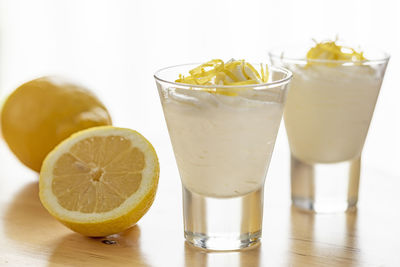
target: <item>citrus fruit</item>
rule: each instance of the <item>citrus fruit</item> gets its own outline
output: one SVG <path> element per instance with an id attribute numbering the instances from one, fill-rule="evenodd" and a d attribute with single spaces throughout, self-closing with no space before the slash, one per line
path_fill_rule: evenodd
<path id="1" fill-rule="evenodd" d="M 77 131 L 91 127 L 111 124 L 111 118 L 105 106 L 100 102 L 98 98 L 85 88 L 57 77 L 43 77 L 28 82 L 17 88 L 6 100 L 3 106 L 1 114 L 1 125 L 3 137 L 12 151 L 19 159 L 23 163 L 30 168 L 39 172 L 43 160 L 50 151 L 61 141 Z"/>
<path id="2" fill-rule="evenodd" d="M 157 187 L 159 175 L 159 167 L 157 155 L 152 145 L 141 135 L 133 130 L 108 126 L 92 128 L 78 132 L 62 142 L 46 157 L 41 170 L 39 183 L 40 193 L 40 199 L 45 208 L 57 219 L 74 231 L 89 236 L 104 236 L 120 232 L 135 224 L 147 211 L 153 203 Z"/>

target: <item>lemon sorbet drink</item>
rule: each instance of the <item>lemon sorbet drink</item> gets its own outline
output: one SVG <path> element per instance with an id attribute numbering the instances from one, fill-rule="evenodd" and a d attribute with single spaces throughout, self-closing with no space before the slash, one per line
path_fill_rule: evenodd
<path id="1" fill-rule="evenodd" d="M 291 160 L 292 201 L 298 207 L 323 212 L 330 212 L 343 211 L 356 205 L 358 197 L 358 188 L 360 172 L 360 158 L 389 57 L 384 54 L 375 54 L 360 52 L 355 49 L 338 45 L 336 41 L 327 41 L 315 44 L 307 53 L 303 53 L 303 58 L 294 56 L 293 51 L 276 51 L 270 54 L 273 64 L 279 66 L 285 66 L 293 72 L 294 76 L 284 113 L 285 123 L 292 155 Z"/>
<path id="2" fill-rule="evenodd" d="M 213 60 L 201 65 L 181 65 L 160 70 L 155 76 L 163 108 L 183 187 L 183 195 L 185 234 L 186 240 L 193 245 L 207 249 L 222 250 L 240 249 L 257 243 L 261 235 L 263 187 L 270 160 L 281 119 L 286 95 L 287 86 L 291 78 L 290 72 L 276 68 L 269 69 L 266 65 L 252 65 L 242 60 L 231 60 L 227 62 L 220 60 Z M 188 76 L 181 75 L 189 72 Z"/>

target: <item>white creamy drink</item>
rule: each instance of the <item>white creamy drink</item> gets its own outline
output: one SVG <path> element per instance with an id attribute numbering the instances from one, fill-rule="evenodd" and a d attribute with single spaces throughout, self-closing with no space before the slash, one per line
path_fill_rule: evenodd
<path id="1" fill-rule="evenodd" d="M 235 84 L 239 87 L 220 91 L 214 88 L 197 88 L 191 89 L 171 88 L 164 92 L 162 104 L 181 178 L 184 187 L 191 191 L 205 196 L 218 197 L 231 197 L 240 196 L 258 190 L 263 186 L 281 119 L 283 110 L 283 104 L 285 97 L 285 90 L 257 90 L 250 88 L 240 88 L 241 85 L 265 83 L 267 73 L 259 74 L 250 64 L 232 60 L 233 65 L 226 63 L 224 69 L 219 69 L 206 84 Z M 190 76 L 181 81 L 183 83 L 190 80 Z"/>
<path id="2" fill-rule="evenodd" d="M 217 59 L 199 65 L 187 64 L 169 67 L 160 70 L 154 74 L 182 184 L 184 235 L 188 243 L 198 248 L 225 251 L 232 251 L 256 245 L 260 241 L 262 230 L 263 200 L 265 180 L 283 112 L 287 89 L 292 76 L 290 71 L 273 67 L 269 70 L 266 65 L 252 65 L 242 60 L 231 60 L 227 62 Z"/>
<path id="3" fill-rule="evenodd" d="M 310 64 L 302 66 L 287 66 L 294 74 L 284 113 L 285 123 L 292 153 L 297 158 L 308 163 L 330 163 L 351 160 L 361 155 L 362 150 L 381 85 L 383 77 L 384 68 L 353 64 L 345 65 Z"/>
<path id="4" fill-rule="evenodd" d="M 291 197 L 293 205 L 301 209 L 315 212 L 330 213 L 342 212 L 350 210 L 356 206 L 358 199 L 358 189 L 360 181 L 361 159 L 362 152 L 389 58 L 387 54 L 368 49 L 366 54 L 351 47 L 339 45 L 337 39 L 317 42 L 307 52 L 300 46 L 270 53 L 272 63 L 289 69 L 294 73 L 284 112 L 284 120 L 291 152 L 290 162 L 291 192 Z"/>
<path id="5" fill-rule="evenodd" d="M 176 90 L 170 93 L 169 99 L 163 104 L 170 135 L 183 184 L 191 191 L 208 196 L 221 197 L 229 197 L 242 195 L 256 190 L 263 185 L 282 115 L 282 105 L 255 97 L 253 99 L 242 96 L 225 96 L 202 91 L 184 92 Z"/>

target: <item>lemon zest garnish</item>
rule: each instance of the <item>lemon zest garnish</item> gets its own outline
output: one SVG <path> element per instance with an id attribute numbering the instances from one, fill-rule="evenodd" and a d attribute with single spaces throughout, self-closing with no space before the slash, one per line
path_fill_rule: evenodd
<path id="1" fill-rule="evenodd" d="M 251 79 L 247 74 L 245 70 L 245 65 L 244 60 L 241 60 L 241 69 L 243 76 L 247 79 L 245 80 L 249 80 Z"/>
<path id="2" fill-rule="evenodd" d="M 245 63 L 245 66 L 250 69 L 257 78 L 263 81 L 260 76 L 260 75 L 256 69 L 250 64 L 249 63 Z M 261 72 L 263 71 L 261 68 Z M 262 64 L 261 65 L 262 67 Z"/>
<path id="3" fill-rule="evenodd" d="M 265 67 L 265 71 L 262 63 L 261 65 L 260 63 L 261 75 L 262 76 L 261 79 L 263 82 L 268 82 L 269 74 L 269 70 L 267 64 Z"/>
<path id="4" fill-rule="evenodd" d="M 341 46 L 337 44 L 337 37 L 335 41 L 325 41 L 319 42 L 312 40 L 317 44 L 307 52 L 306 58 L 309 60 L 328 60 L 349 61 L 361 61 L 366 59 L 364 56 L 362 51 L 358 52 L 354 49 L 350 47 L 345 46 Z M 312 64 L 309 61 L 308 64 Z M 317 62 L 311 62 L 314 64 Z"/>
<path id="5" fill-rule="evenodd" d="M 230 70 L 226 69 L 222 70 L 222 72 L 223 72 L 231 79 L 235 82 L 239 82 L 239 80 Z M 224 84 L 226 84 L 226 80 L 224 80 Z"/>
<path id="6" fill-rule="evenodd" d="M 261 75 L 251 64 L 246 62 L 243 60 L 232 60 L 225 63 L 220 59 L 213 59 L 189 71 L 189 76 L 180 75 L 176 82 L 197 85 L 222 85 L 235 86 L 257 84 L 268 81 L 269 74 L 267 65 L 265 65 L 265 72 L 264 69 L 263 64 L 261 64 Z M 226 95 L 237 95 L 234 89 L 230 91 L 213 88 L 206 88 L 205 91 Z M 234 70 L 240 66 L 243 77 L 237 75 Z M 245 80 L 242 80 L 244 76 Z"/>

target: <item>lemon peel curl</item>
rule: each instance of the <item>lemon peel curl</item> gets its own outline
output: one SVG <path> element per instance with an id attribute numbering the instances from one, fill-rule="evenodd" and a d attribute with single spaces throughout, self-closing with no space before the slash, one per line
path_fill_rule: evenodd
<path id="1" fill-rule="evenodd" d="M 313 41 L 317 44 L 308 51 L 306 56 L 307 60 L 325 60 L 346 61 L 353 61 L 351 62 L 366 60 L 362 51 L 358 52 L 354 48 L 345 46 L 337 45 L 337 39 L 333 41 L 327 40 L 329 41 L 316 42 L 318 41 Z M 308 62 L 309 64 L 312 62 Z"/>
<path id="2" fill-rule="evenodd" d="M 197 85 L 219 85 L 236 86 L 256 84 L 264 83 L 268 81 L 269 75 L 268 66 L 261 64 L 261 74 L 249 63 L 244 60 L 231 60 L 225 63 L 220 59 L 213 59 L 189 71 L 190 75 L 186 76 L 180 74 L 178 79 L 174 82 Z M 204 90 L 217 93 L 231 95 L 237 95 L 225 90 L 219 90 L 210 88 Z"/>

